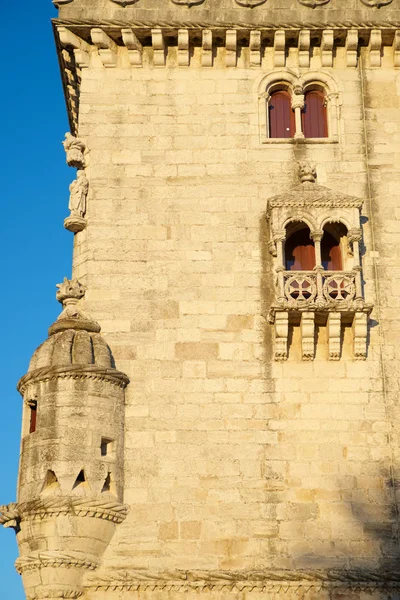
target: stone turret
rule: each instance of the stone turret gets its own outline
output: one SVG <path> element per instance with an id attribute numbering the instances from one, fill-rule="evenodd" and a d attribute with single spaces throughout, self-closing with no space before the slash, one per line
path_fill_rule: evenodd
<path id="1" fill-rule="evenodd" d="M 24 400 L 21 452 L 18 489 L 18 502 L 1 508 L 0 522 L 16 531 L 20 554 L 16 564 L 17 570 L 22 574 L 28 599 L 80 598 L 82 591 L 82 580 L 86 571 L 96 569 L 118 523 L 126 517 L 126 508 L 123 504 L 124 391 L 129 379 L 116 369 L 110 348 L 100 334 L 100 325 L 83 314 L 77 306 L 85 291 L 80 282 L 66 279 L 58 287 L 57 298 L 63 305 L 63 312 L 49 330 L 49 337 L 34 353 L 27 374 L 19 381 L 18 388 Z"/>

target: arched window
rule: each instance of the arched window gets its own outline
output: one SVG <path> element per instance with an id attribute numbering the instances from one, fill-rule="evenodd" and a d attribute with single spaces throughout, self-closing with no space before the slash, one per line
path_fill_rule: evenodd
<path id="1" fill-rule="evenodd" d="M 302 112 L 302 130 L 305 138 L 327 138 L 328 136 L 326 99 L 324 92 L 316 89 L 316 90 L 307 91 L 304 98 L 305 102 Z"/>
<path id="2" fill-rule="evenodd" d="M 339 223 L 334 224 L 330 223 L 324 227 L 324 232 L 321 244 L 321 261 L 325 270 L 334 271 L 344 270 L 344 254 L 346 243 L 347 229 L 343 224 Z"/>
<path id="3" fill-rule="evenodd" d="M 288 91 L 284 90 L 280 90 L 272 93 L 268 103 L 268 112 L 269 134 L 269 138 L 293 138 L 295 133 L 295 116 L 291 106 L 291 97 Z"/>
<path id="4" fill-rule="evenodd" d="M 305 225 L 302 222 L 292 234 L 289 229 L 285 245 L 285 256 L 286 270 L 297 271 L 301 270 L 310 271 L 315 267 L 315 254 L 314 243 L 310 237 L 310 229 Z"/>

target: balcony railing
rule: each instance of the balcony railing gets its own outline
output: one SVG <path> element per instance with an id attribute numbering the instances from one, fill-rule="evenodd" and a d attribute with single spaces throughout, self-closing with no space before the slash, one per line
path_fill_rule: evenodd
<path id="1" fill-rule="evenodd" d="M 278 271 L 278 292 L 277 305 L 285 309 L 294 310 L 326 310 L 351 311 L 363 309 L 364 302 L 362 297 L 361 278 L 360 270 L 356 269 L 349 271 L 327 271 L 319 269 L 312 271 Z"/>

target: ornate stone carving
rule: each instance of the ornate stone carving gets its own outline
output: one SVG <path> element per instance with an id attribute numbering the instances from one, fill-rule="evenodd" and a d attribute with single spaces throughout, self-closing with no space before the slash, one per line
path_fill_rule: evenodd
<path id="1" fill-rule="evenodd" d="M 123 7 L 124 8 L 129 5 L 134 4 L 139 0 L 110 0 L 113 2 Z"/>
<path id="2" fill-rule="evenodd" d="M 315 183 L 317 175 L 315 165 L 307 162 L 299 162 L 299 173 L 300 181 L 303 183 L 308 182 Z"/>
<path id="3" fill-rule="evenodd" d="M 327 4 L 330 0 L 298 0 L 300 4 L 313 8 Z"/>
<path id="4" fill-rule="evenodd" d="M 391 4 L 392 0 L 361 0 L 361 2 L 365 5 L 370 7 L 374 7 L 379 8 L 386 5 Z"/>
<path id="5" fill-rule="evenodd" d="M 70 133 L 68 131 L 65 135 L 65 139 L 62 143 L 64 147 L 66 154 L 66 160 L 68 165 L 79 169 L 83 169 L 85 165 L 84 154 L 86 148 L 85 144 L 81 139 L 74 136 Z"/>
<path id="6" fill-rule="evenodd" d="M 250 8 L 253 8 L 260 5 L 265 3 L 268 0 L 235 0 L 235 1 L 238 5 Z"/>
<path id="7" fill-rule="evenodd" d="M 89 188 L 89 184 L 84 170 L 79 169 L 77 173 L 77 178 L 71 184 L 69 188 L 70 192 L 70 198 L 68 207 L 71 215 L 64 220 L 64 227 L 69 230 L 75 233 L 83 230 L 86 226 L 86 219 L 84 218 L 86 211 L 86 200 Z"/>
<path id="8" fill-rule="evenodd" d="M 77 590 L 73 588 L 63 587 L 62 589 L 57 587 L 44 590 L 36 590 L 35 592 L 27 594 L 27 600 L 52 600 L 60 598 L 61 599 L 75 600 L 81 597 L 84 591 Z"/>
<path id="9" fill-rule="evenodd" d="M 199 5 L 203 3 L 205 1 L 203 0 L 171 0 L 174 4 L 179 5 L 185 5 L 189 7 L 195 5 Z"/>
<path id="10" fill-rule="evenodd" d="M 80 557 L 72 553 L 71 554 L 63 553 L 57 551 L 53 552 L 50 551 L 46 552 L 39 552 L 17 558 L 15 563 L 15 567 L 18 573 L 21 574 L 26 571 L 35 570 L 41 567 L 47 567 L 80 568 L 92 570 L 96 569 L 99 563 L 95 561 Z"/>
<path id="11" fill-rule="evenodd" d="M 65 277 L 61 284 L 55 284 L 58 289 L 56 293 L 56 298 L 64 307 L 64 304 L 67 305 L 69 300 L 73 300 L 74 305 L 76 302 L 84 297 L 86 289 L 78 280 L 74 279 L 70 280 Z"/>
<path id="12" fill-rule="evenodd" d="M 0 506 L 0 524 L 7 528 L 13 528 L 17 532 L 19 529 L 19 525 L 21 518 L 17 503 L 11 503 L 8 505 L 4 505 Z"/>

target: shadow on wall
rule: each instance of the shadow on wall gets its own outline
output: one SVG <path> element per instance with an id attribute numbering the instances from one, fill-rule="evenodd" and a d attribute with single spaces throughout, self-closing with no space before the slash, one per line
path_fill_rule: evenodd
<path id="1" fill-rule="evenodd" d="M 294 549 L 293 556 L 295 568 L 301 570 L 323 570 L 331 575 L 327 579 L 351 583 L 377 584 L 378 588 L 393 589 L 382 596 L 372 596 L 394 600 L 400 599 L 400 562 L 399 509 L 396 503 L 396 489 L 400 488 L 400 483 L 391 476 L 390 469 L 378 468 L 373 474 L 373 468 L 369 463 L 366 468 L 367 474 L 359 476 L 345 476 L 337 481 L 337 499 L 329 502 L 323 500 L 318 504 L 319 514 L 316 520 L 311 519 L 305 523 L 305 531 L 320 532 L 316 542 L 309 542 L 310 552 L 299 553 Z M 331 597 L 346 600 L 352 596 L 335 595 Z"/>

